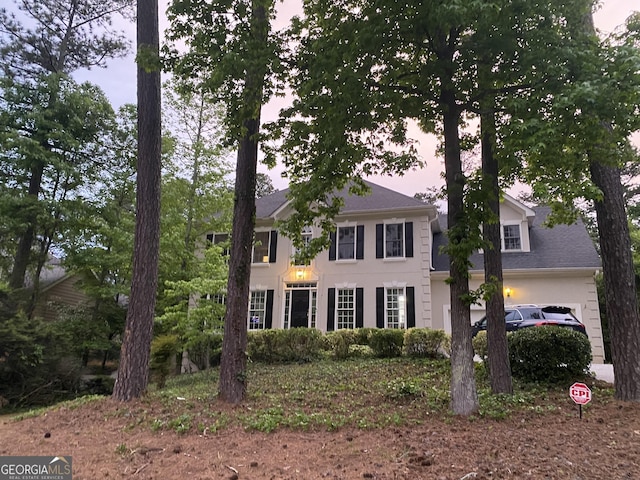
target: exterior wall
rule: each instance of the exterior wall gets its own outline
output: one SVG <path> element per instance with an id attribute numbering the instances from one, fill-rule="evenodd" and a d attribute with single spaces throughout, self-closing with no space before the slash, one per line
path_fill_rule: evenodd
<path id="1" fill-rule="evenodd" d="M 431 242 L 430 223 L 427 215 L 404 215 L 396 213 L 387 216 L 350 217 L 344 216 L 336 220 L 337 225 L 347 221 L 357 225 L 364 225 L 364 258 L 360 260 L 336 260 L 330 261 L 328 251 L 323 251 L 307 267 L 298 267 L 290 265 L 293 248 L 290 240 L 282 235 L 278 235 L 276 263 L 270 264 L 253 264 L 251 275 L 251 290 L 274 290 L 272 328 L 283 328 L 285 315 L 285 294 L 288 284 L 317 284 L 317 293 L 316 328 L 322 331 L 327 331 L 328 305 L 328 288 L 363 288 L 363 327 L 376 327 L 376 288 L 391 285 L 415 287 L 415 327 L 431 327 L 431 282 L 429 274 L 431 254 Z M 394 219 L 399 222 L 413 222 L 413 257 L 394 259 L 376 259 L 376 225 Z M 257 231 L 269 228 L 257 226 Z M 318 236 L 319 232 L 314 231 L 314 236 Z"/>
<path id="2" fill-rule="evenodd" d="M 52 321 L 56 319 L 57 315 L 56 309 L 49 303 L 57 303 L 72 306 L 77 306 L 82 304 L 86 304 L 91 300 L 84 293 L 77 288 L 75 284 L 81 280 L 80 276 L 75 275 L 63 277 L 63 279 L 42 291 L 34 312 L 34 314 L 48 321 Z"/>
<path id="3" fill-rule="evenodd" d="M 604 359 L 603 339 L 596 288 L 593 271 L 584 270 L 572 271 L 554 271 L 545 270 L 528 272 L 504 272 L 504 286 L 512 290 L 511 296 L 505 299 L 505 306 L 519 304 L 560 305 L 570 307 L 578 319 L 585 324 L 591 344 L 594 363 L 602 363 Z M 444 283 L 448 274 L 444 272 L 438 272 L 432 275 L 433 328 L 445 329 L 449 334 L 451 330 L 449 287 Z M 472 323 L 480 319 L 485 313 L 484 306 L 473 305 L 472 310 Z M 472 278 L 470 285 L 472 289 L 478 288 L 482 280 L 481 276 L 476 274 Z"/>

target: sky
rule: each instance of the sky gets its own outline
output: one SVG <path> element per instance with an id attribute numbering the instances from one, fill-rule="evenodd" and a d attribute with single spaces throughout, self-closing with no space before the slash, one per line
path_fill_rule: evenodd
<path id="1" fill-rule="evenodd" d="M 445 183 L 441 176 L 444 170 L 443 159 L 437 156 L 436 151 L 438 141 L 434 136 L 422 134 L 415 128 L 415 137 L 418 142 L 417 148 L 425 164 L 424 168 L 407 172 L 404 176 L 381 176 L 369 177 L 368 180 L 399 192 L 412 196 L 417 192 L 423 192 L 430 187 L 440 187 Z M 115 108 L 127 103 L 136 103 L 136 69 L 133 54 L 124 58 L 109 61 L 107 68 L 78 72 L 73 76 L 79 81 L 89 81 L 98 85 L 103 89 Z M 604 34 L 610 33 L 618 26 L 622 25 L 627 17 L 637 8 L 632 6 L 637 0 L 603 0 L 599 9 L 594 15 L 595 27 Z M 285 25 L 289 17 L 301 13 L 301 0 L 284 0 L 279 5 L 276 27 Z M 286 105 L 287 99 L 278 98 L 264 107 L 262 116 L 264 121 L 276 119 L 280 108 Z M 259 171 L 269 175 L 277 189 L 287 188 L 287 180 L 282 178 L 277 166 L 274 170 L 269 170 L 263 165 L 259 165 Z M 135 26 L 130 24 L 123 27 L 130 36 L 132 46 L 135 41 Z M 640 146 L 640 132 L 634 136 L 635 143 Z M 161 11 L 161 30 L 167 24 Z M 167 4 L 166 0 L 160 0 L 161 7 Z"/>

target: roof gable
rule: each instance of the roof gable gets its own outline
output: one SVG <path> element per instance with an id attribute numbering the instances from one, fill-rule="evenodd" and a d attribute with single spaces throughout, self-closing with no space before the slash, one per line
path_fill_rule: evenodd
<path id="1" fill-rule="evenodd" d="M 581 219 L 571 225 L 556 225 L 550 228 L 543 225 L 551 211 L 551 208 L 542 206 L 530 209 L 534 214 L 529 230 L 530 252 L 503 252 L 502 258 L 503 270 L 558 268 L 599 268 L 602 264 L 593 243 Z M 449 260 L 448 255 L 439 252 L 447 243 L 446 233 L 436 233 L 434 237 L 433 256 L 433 266 L 436 271 L 449 271 Z M 474 253 L 470 259 L 474 270 L 482 270 L 484 264 L 483 253 Z M 447 216 L 441 216 L 440 224 L 445 227 L 447 223 Z"/>
<path id="2" fill-rule="evenodd" d="M 344 199 L 344 204 L 340 211 L 341 215 L 363 214 L 381 211 L 387 211 L 407 209 L 420 209 L 431 210 L 435 213 L 435 208 L 417 199 L 373 183 L 368 181 L 364 181 L 365 185 L 369 188 L 369 192 L 366 196 L 350 195 L 347 186 L 335 194 Z M 290 189 L 285 189 L 263 197 L 256 199 L 256 219 L 263 219 L 275 218 L 286 215 L 290 203 L 287 197 Z"/>

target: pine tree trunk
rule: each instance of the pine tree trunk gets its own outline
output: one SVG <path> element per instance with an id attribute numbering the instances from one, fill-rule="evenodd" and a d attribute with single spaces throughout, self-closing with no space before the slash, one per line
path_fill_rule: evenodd
<path id="1" fill-rule="evenodd" d="M 221 360 L 219 386 L 220 398 L 232 404 L 242 403 L 246 396 L 246 357 L 248 310 L 253 238 L 254 236 L 256 180 L 258 153 L 258 138 L 263 89 L 266 72 L 266 64 L 257 63 L 247 72 L 244 87 L 245 109 L 251 116 L 244 121 L 245 133 L 240 141 L 237 158 L 233 222 L 229 263 L 229 273 L 227 289 L 227 302 Z M 265 7 L 261 2 L 254 0 L 252 4 L 252 18 L 251 24 L 253 39 L 261 46 L 267 46 L 268 20 Z"/>
<path id="2" fill-rule="evenodd" d="M 611 346 L 615 383 L 615 397 L 620 400 L 631 401 L 640 401 L 640 316 L 638 310 L 634 269 L 628 224 L 619 169 L 613 166 L 602 163 L 595 159 L 590 163 L 591 177 L 603 194 L 602 200 L 595 203 L 604 277 L 606 306 L 611 338 Z"/>
<path id="3" fill-rule="evenodd" d="M 128 308 L 117 380 L 114 387 L 113 398 L 120 401 L 128 401 L 140 397 L 146 390 L 149 379 L 149 365 L 157 287 L 160 222 L 161 139 L 161 90 L 159 70 L 147 71 L 144 65 L 138 65 L 138 143 L 136 221 L 130 302 Z M 158 0 L 138 0 L 137 13 L 137 38 L 138 50 L 144 49 L 159 54 Z"/>

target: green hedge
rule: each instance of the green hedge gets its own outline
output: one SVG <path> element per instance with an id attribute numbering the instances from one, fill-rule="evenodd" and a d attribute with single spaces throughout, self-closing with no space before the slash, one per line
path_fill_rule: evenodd
<path id="1" fill-rule="evenodd" d="M 336 331 L 327 332 L 324 337 L 329 351 L 331 352 L 333 357 L 337 359 L 344 359 L 350 357 L 350 348 L 354 345 L 361 345 L 358 341 L 358 331 L 351 329 L 341 329 Z"/>
<path id="2" fill-rule="evenodd" d="M 442 330 L 438 330 L 426 328 L 410 328 L 404 334 L 404 353 L 409 356 L 413 357 L 434 358 L 438 358 L 444 353 L 448 353 L 450 346 L 450 337 Z"/>
<path id="3" fill-rule="evenodd" d="M 271 329 L 249 332 L 247 349 L 250 360 L 268 363 L 291 362 L 308 362 L 321 356 L 323 341 L 322 333 L 316 329 L 302 328 L 293 328 L 291 329 L 275 330 Z"/>
<path id="4" fill-rule="evenodd" d="M 403 350 L 405 330 L 397 329 L 377 329 L 372 331 L 370 341 L 370 346 L 375 356 L 384 358 L 397 357 L 401 356 Z"/>
<path id="5" fill-rule="evenodd" d="M 567 328 L 561 328 L 554 326 L 543 326 L 522 329 L 508 335 L 508 342 L 511 367 L 514 377 L 527 381 L 556 383 L 554 382 L 570 381 L 588 372 L 588 367 L 592 360 L 591 345 L 587 337 L 580 333 Z"/>

